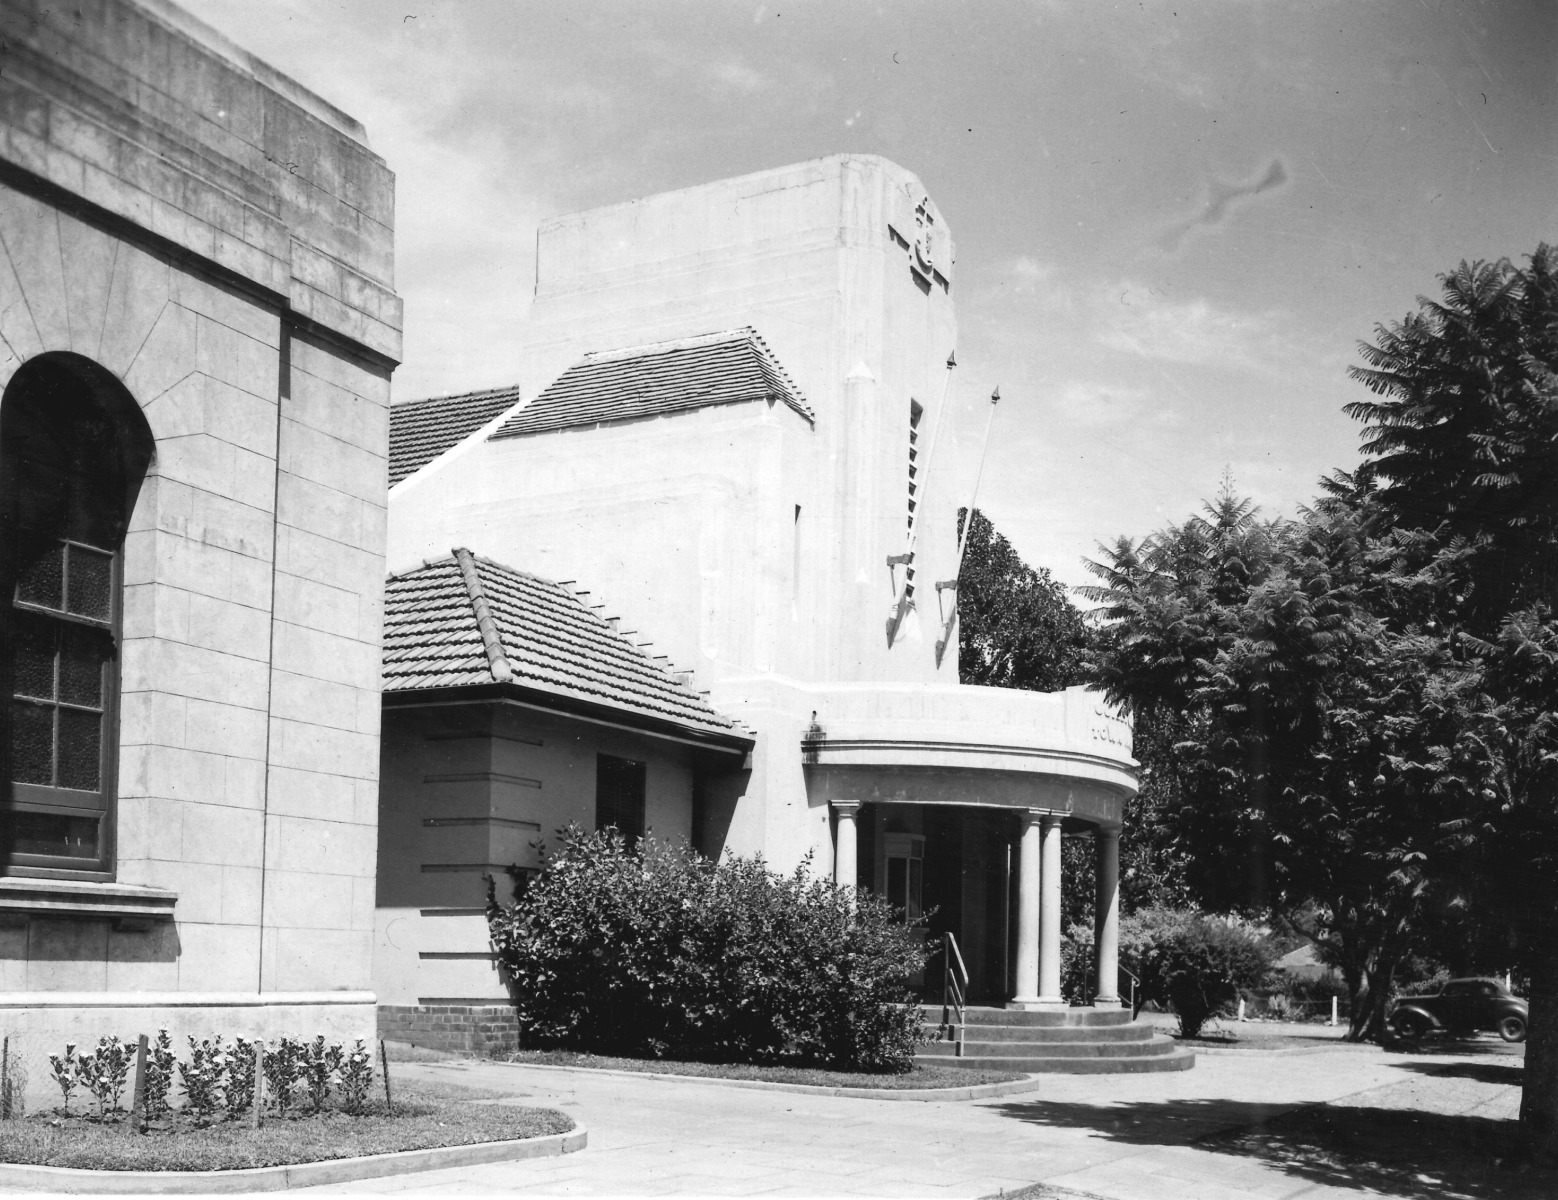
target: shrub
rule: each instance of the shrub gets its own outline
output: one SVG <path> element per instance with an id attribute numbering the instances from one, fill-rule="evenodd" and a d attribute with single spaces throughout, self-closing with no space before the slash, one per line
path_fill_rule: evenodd
<path id="1" fill-rule="evenodd" d="M 64 1112 L 69 1113 L 71 1096 L 78 1083 L 75 1056 L 76 1044 L 67 1042 L 63 1059 L 57 1055 L 48 1055 L 53 1078 L 62 1091 Z"/>
<path id="2" fill-rule="evenodd" d="M 353 1048 L 346 1051 L 342 1057 L 340 1067 L 340 1082 L 341 1106 L 347 1113 L 355 1115 L 362 1112 L 374 1078 L 373 1057 L 371 1050 L 366 1047 L 362 1039 L 357 1039 Z"/>
<path id="3" fill-rule="evenodd" d="M 176 1063 L 189 1110 L 199 1121 L 210 1121 L 221 1103 L 224 1079 L 227 1069 L 227 1054 L 220 1035 L 198 1042 L 189 1034 L 190 1061 Z"/>
<path id="4" fill-rule="evenodd" d="M 236 1118 L 249 1111 L 253 1105 L 255 1088 L 255 1043 L 237 1036 L 227 1057 L 225 1097 L 227 1111 L 230 1118 Z"/>
<path id="5" fill-rule="evenodd" d="M 100 1037 L 98 1045 L 91 1055 L 77 1055 L 75 1066 L 78 1079 L 97 1101 L 99 1118 L 117 1110 L 134 1060 L 134 1048 L 139 1040 L 125 1044 L 116 1036 Z"/>
<path id="6" fill-rule="evenodd" d="M 909 978 L 924 966 L 928 950 L 882 901 L 866 894 L 853 895 L 809 874 L 809 861 L 785 877 L 768 870 L 760 858 L 732 858 L 716 863 L 684 847 L 647 840 L 631 851 L 614 830 L 594 834 L 570 827 L 522 896 L 510 907 L 497 905 L 492 879 L 488 879 L 488 917 L 494 954 L 528 1042 L 630 1056 L 817 1065 L 879 1071 L 906 1071 L 924 1034 Z"/>
<path id="7" fill-rule="evenodd" d="M 328 1098 L 332 1076 L 339 1070 L 342 1060 L 342 1050 L 340 1044 L 327 1044 L 324 1035 L 320 1034 L 310 1043 L 304 1046 L 301 1057 L 303 1078 L 313 1110 L 316 1114 L 323 1109 Z"/>
<path id="8" fill-rule="evenodd" d="M 1236 1001 L 1241 991 L 1260 988 L 1269 974 L 1272 956 L 1264 939 L 1233 921 L 1180 910 L 1154 910 L 1139 914 L 1132 928 L 1133 949 L 1146 998 L 1171 1003 L 1178 1017 L 1182 1036 L 1197 1037 L 1206 1021 L 1223 1007 Z"/>
<path id="9" fill-rule="evenodd" d="M 160 1027 L 155 1039 L 149 1042 L 146 1064 L 146 1077 L 144 1089 L 145 1116 L 149 1120 L 155 1120 L 167 1114 L 171 1110 L 168 1100 L 175 1069 L 175 1059 L 168 1030 Z"/>
<path id="10" fill-rule="evenodd" d="M 303 1044 L 286 1037 L 278 1038 L 273 1047 L 267 1049 L 264 1055 L 264 1070 L 267 1098 L 278 1114 L 284 1115 L 292 1099 L 294 1090 L 303 1079 L 304 1073 Z"/>

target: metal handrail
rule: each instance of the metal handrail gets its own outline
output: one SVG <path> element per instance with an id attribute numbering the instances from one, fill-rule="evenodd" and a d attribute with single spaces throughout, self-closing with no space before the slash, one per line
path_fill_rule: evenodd
<path id="1" fill-rule="evenodd" d="M 941 1028 L 943 1039 L 951 1029 L 955 1045 L 955 1056 L 962 1056 L 966 998 L 969 976 L 954 935 L 950 931 L 945 933 L 943 987 L 943 1010 Z M 951 1021 L 955 1010 L 956 1022 Z"/>
<path id="2" fill-rule="evenodd" d="M 1117 965 L 1117 972 L 1126 976 L 1131 980 L 1130 991 L 1130 1007 L 1133 1020 L 1137 1014 L 1136 995 L 1140 981 L 1138 977 L 1126 967 Z"/>

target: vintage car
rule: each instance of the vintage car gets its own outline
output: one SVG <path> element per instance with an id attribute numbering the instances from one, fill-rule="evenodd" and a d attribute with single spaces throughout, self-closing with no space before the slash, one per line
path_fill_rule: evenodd
<path id="1" fill-rule="evenodd" d="M 1525 1039 L 1528 1020 L 1528 1006 L 1526 1001 L 1512 995 L 1501 981 L 1488 978 L 1450 979 L 1436 995 L 1400 997 L 1391 1010 L 1387 1022 L 1397 1035 L 1406 1039 L 1415 1039 L 1434 1033 L 1460 1035 L 1482 1030 L 1496 1031 L 1507 1042 L 1520 1042 Z"/>

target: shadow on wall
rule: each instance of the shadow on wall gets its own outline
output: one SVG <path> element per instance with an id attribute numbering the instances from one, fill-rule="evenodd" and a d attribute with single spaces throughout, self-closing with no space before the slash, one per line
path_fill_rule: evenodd
<path id="1" fill-rule="evenodd" d="M 1513 1164 L 1517 1123 L 1511 1119 L 1336 1104 L 1307 1107 L 1284 1114 L 1276 1106 L 1213 1099 L 1106 1104 L 1029 1102 L 993 1106 L 1003 1115 L 1038 1126 L 1091 1129 L 1103 1138 L 1130 1145 L 1184 1146 L 1252 1160 L 1309 1184 L 1410 1200 L 1442 1200 L 1449 1196 L 1470 1200 L 1548 1200 L 1558 1194 L 1558 1169 L 1517 1170 Z"/>
<path id="2" fill-rule="evenodd" d="M 0 960 L 20 960 L 30 964 L 28 990 L 45 990 L 48 986 L 49 964 L 83 963 L 136 964 L 164 964 L 176 962 L 182 949 L 176 925 L 170 921 L 160 921 L 143 930 L 118 930 L 105 920 L 55 920 L 34 918 L 24 924 L 0 928 Z M 34 980 L 34 974 L 44 977 Z"/>

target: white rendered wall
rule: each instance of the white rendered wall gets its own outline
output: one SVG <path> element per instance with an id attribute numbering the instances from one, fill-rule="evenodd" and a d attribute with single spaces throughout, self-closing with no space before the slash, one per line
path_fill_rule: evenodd
<path id="1" fill-rule="evenodd" d="M 956 682 L 956 649 L 935 662 L 941 619 L 935 582 L 954 575 L 956 494 L 948 487 L 933 444 L 955 339 L 953 245 L 916 177 L 879 157 L 843 155 L 556 219 L 539 230 L 537 291 L 531 326 L 524 331 L 528 399 L 587 354 L 752 325 L 816 413 L 815 427 L 782 405 L 744 404 L 616 426 L 470 444 L 402 483 L 391 494 L 390 566 L 399 570 L 463 544 L 518 568 L 577 582 L 713 692 L 714 703 L 758 733 L 749 766 L 711 790 L 716 842 L 788 869 L 810 851 L 825 873 L 832 855 L 826 805 L 809 800 L 798 747 L 817 704 L 811 685 L 839 682 Z M 921 404 L 917 611 L 891 646 L 886 627 L 896 590 L 887 558 L 906 550 L 910 402 Z M 924 206 L 930 212 L 934 273 L 910 274 Z"/>

